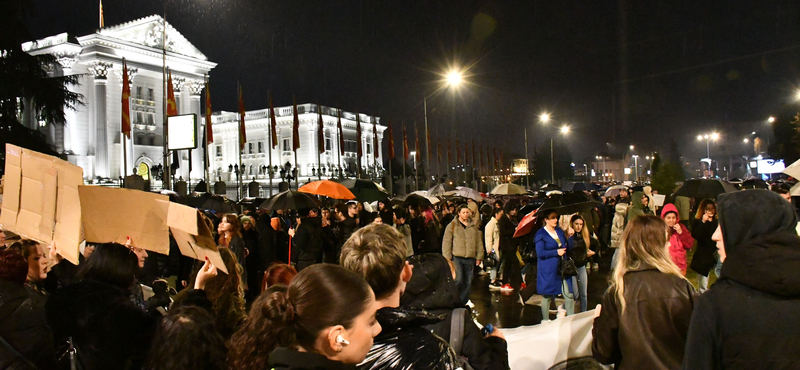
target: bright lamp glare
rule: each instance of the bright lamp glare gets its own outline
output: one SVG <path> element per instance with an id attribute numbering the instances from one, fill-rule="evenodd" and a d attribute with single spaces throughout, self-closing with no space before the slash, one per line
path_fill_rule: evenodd
<path id="1" fill-rule="evenodd" d="M 550 120 L 550 114 L 546 112 L 544 113 L 543 113 L 539 116 L 540 122 L 544 123 L 548 123 Z"/>
<path id="2" fill-rule="evenodd" d="M 770 123 L 774 123 L 776 119 L 774 116 L 770 116 L 768 119 L 769 124 Z"/>
<path id="3" fill-rule="evenodd" d="M 744 143 L 748 143 L 749 141 L 749 139 L 748 138 L 744 138 L 743 141 Z"/>
<path id="4" fill-rule="evenodd" d="M 703 139 L 703 135 L 698 135 L 697 138 L 698 141 L 702 141 Z"/>
<path id="5" fill-rule="evenodd" d="M 717 133 L 712 133 L 711 135 L 711 139 L 713 140 L 717 140 L 719 138 L 719 134 Z"/>
<path id="6" fill-rule="evenodd" d="M 446 77 L 448 85 L 455 87 L 461 84 L 463 78 L 462 73 L 454 70 L 454 71 L 449 72 Z"/>
<path id="7" fill-rule="evenodd" d="M 570 129 L 569 126 L 565 125 L 560 128 L 560 132 L 563 134 L 565 134 L 569 133 Z"/>

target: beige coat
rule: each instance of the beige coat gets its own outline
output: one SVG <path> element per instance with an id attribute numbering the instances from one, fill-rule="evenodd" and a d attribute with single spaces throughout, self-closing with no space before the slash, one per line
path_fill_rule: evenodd
<path id="1" fill-rule="evenodd" d="M 487 254 L 493 250 L 497 253 L 499 253 L 499 241 L 500 239 L 499 230 L 497 227 L 497 221 L 495 217 L 491 217 L 485 228 L 484 232 L 485 244 L 485 250 Z"/>
<path id="2" fill-rule="evenodd" d="M 474 258 L 478 260 L 483 260 L 484 254 L 484 249 L 482 243 L 481 234 L 476 224 L 471 223 L 465 227 L 456 217 L 450 224 L 446 226 L 442 246 L 442 253 L 447 260 L 452 260 L 454 256 L 465 258 Z"/>

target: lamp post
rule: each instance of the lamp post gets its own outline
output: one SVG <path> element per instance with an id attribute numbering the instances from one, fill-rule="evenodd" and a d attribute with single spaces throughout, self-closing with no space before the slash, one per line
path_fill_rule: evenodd
<path id="1" fill-rule="evenodd" d="M 639 180 L 639 176 L 638 159 L 639 155 L 634 155 L 632 156 L 635 162 L 635 177 L 637 183 Z"/>
<path id="2" fill-rule="evenodd" d="M 429 188 L 429 177 L 428 173 L 430 166 L 430 147 L 429 149 L 430 141 L 428 128 L 427 107 L 427 99 L 428 95 L 426 91 L 423 94 L 424 120 L 425 138 L 425 184 L 426 188 Z M 452 70 L 444 76 L 444 87 L 448 87 L 457 88 L 463 81 L 463 72 L 458 70 Z M 440 171 L 438 161 L 437 159 L 437 171 Z M 432 95 L 442 89 L 440 88 L 430 95 Z"/>
<path id="3" fill-rule="evenodd" d="M 525 151 L 526 167 L 526 184 L 528 187 L 530 186 L 528 176 L 530 172 L 528 149 L 527 126 L 527 124 L 524 128 Z M 544 112 L 539 115 L 539 122 L 543 124 L 547 124 L 550 120 L 550 113 Z"/>
<path id="4" fill-rule="evenodd" d="M 605 156 L 596 156 L 597 161 L 598 160 L 602 160 L 603 164 L 603 171 L 602 180 L 605 181 L 607 180 L 605 179 L 607 171 L 606 170 Z"/>
<path id="5" fill-rule="evenodd" d="M 705 140 L 707 148 L 707 153 L 708 167 L 709 171 L 711 170 L 712 162 L 713 162 L 710 156 L 710 144 L 711 140 L 716 142 L 719 138 L 719 134 L 716 132 L 711 132 L 713 133 L 698 135 L 696 140 L 701 141 Z"/>

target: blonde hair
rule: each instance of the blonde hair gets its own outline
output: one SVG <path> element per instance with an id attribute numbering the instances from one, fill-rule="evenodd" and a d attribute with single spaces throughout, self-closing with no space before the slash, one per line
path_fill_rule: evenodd
<path id="1" fill-rule="evenodd" d="M 624 312 L 626 305 L 624 294 L 624 276 L 630 271 L 646 266 L 652 267 L 663 273 L 671 274 L 686 280 L 681 271 L 672 260 L 667 249 L 667 244 L 669 240 L 668 227 L 664 220 L 654 215 L 643 215 L 635 218 L 628 224 L 622 236 L 621 246 L 618 251 L 619 255 L 618 263 L 611 277 L 611 288 L 615 293 L 621 307 L 620 313 Z"/>
<path id="2" fill-rule="evenodd" d="M 573 225 L 575 221 L 580 220 L 584 223 L 580 233 L 582 238 L 585 242 L 585 246 L 588 250 L 590 246 L 590 235 L 585 220 L 580 214 L 576 214 L 571 217 L 569 225 L 571 227 L 574 229 Z"/>
<path id="3" fill-rule="evenodd" d="M 716 210 L 716 203 L 711 199 L 703 199 L 697 209 L 697 211 L 694 218 L 699 220 L 702 219 L 703 215 L 706 211 L 707 209 L 712 208 L 714 209 L 715 213 L 714 218 L 716 219 L 718 216 Z"/>
<path id="4" fill-rule="evenodd" d="M 340 257 L 340 265 L 349 270 L 354 271 L 363 277 L 372 288 L 377 300 L 383 299 L 392 295 L 399 285 L 400 276 L 405 266 L 407 249 L 402 234 L 393 227 L 383 224 L 372 224 L 355 231 L 342 247 Z"/>

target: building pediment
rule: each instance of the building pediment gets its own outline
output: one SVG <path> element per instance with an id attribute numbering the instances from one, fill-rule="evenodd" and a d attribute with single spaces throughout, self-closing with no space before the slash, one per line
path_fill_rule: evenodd
<path id="1" fill-rule="evenodd" d="M 166 34 L 166 42 L 163 46 L 169 51 L 178 54 L 205 61 L 208 58 L 193 45 L 181 34 L 160 16 L 156 15 L 146 17 L 114 26 L 101 29 L 99 32 L 102 35 L 131 42 L 148 47 L 156 49 L 162 49 L 162 36 Z M 166 33 L 163 28 L 166 24 Z"/>

